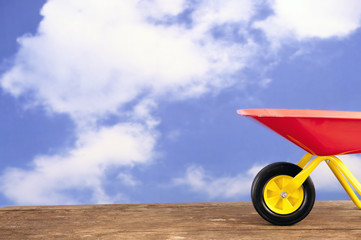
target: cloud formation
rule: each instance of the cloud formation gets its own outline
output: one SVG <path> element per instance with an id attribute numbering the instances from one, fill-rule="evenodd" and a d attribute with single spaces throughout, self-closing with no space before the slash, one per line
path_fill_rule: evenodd
<path id="1" fill-rule="evenodd" d="M 107 194 L 103 184 L 108 168 L 120 169 L 125 166 L 132 167 L 154 161 L 156 140 L 159 136 L 156 125 L 162 120 L 151 114 L 161 99 L 173 101 L 193 98 L 239 84 L 248 84 L 240 75 L 245 68 L 254 68 L 258 59 L 263 57 L 275 41 L 281 48 L 283 39 L 305 40 L 312 38 L 345 37 L 360 26 L 360 8 L 357 0 L 340 1 L 285 1 L 219 0 L 201 1 L 179 0 L 172 1 L 158 0 L 109 0 L 105 1 L 91 0 L 48 0 L 41 12 L 43 18 L 35 35 L 25 35 L 19 39 L 20 48 L 14 59 L 13 66 L 0 77 L 0 84 L 3 90 L 17 97 L 25 96 L 30 104 L 43 107 L 49 112 L 69 115 L 77 127 L 75 133 L 77 140 L 73 147 L 51 156 L 39 156 L 32 160 L 31 169 L 7 169 L 1 177 L 0 188 L 6 197 L 18 204 L 47 204 L 78 202 L 77 195 L 71 195 L 68 191 L 86 189 L 94 202 L 112 202 L 120 198 Z M 202 188 L 212 197 L 221 195 L 230 196 L 244 192 L 237 184 L 241 181 L 248 181 L 247 175 L 217 179 L 207 177 L 201 168 L 194 167 L 188 170 L 184 180 L 177 180 L 178 184 L 189 184 L 195 189 Z M 120 171 L 117 179 L 130 186 L 137 186 L 140 182 L 130 174 Z M 111 116 L 120 118 L 118 122 L 105 126 L 101 122 Z M 273 10 L 272 15 L 260 17 L 258 11 L 268 7 Z M 227 184 L 230 190 L 223 192 L 213 191 L 221 184 Z M 259 41 L 255 29 L 266 35 L 268 42 Z M 259 82 L 259 86 L 267 87 L 272 81 L 267 77 Z M 262 66 L 256 66 L 258 71 L 264 71 Z"/>
<path id="2" fill-rule="evenodd" d="M 357 0 L 315 0 L 297 0 L 293 1 L 281 0 L 270 0 L 270 4 L 273 14 L 264 20 L 254 23 L 255 27 L 260 29 L 265 32 L 269 40 L 278 45 L 285 40 L 297 40 L 299 41 L 314 38 L 324 39 L 334 37 L 345 37 L 360 27 L 361 13 L 361 2 Z"/>
<path id="3" fill-rule="evenodd" d="M 125 196 L 119 195 L 111 196 L 106 193 L 104 189 L 103 183 L 106 179 L 107 172 L 113 169 L 126 168 L 130 168 L 140 164 L 147 164 L 152 155 L 155 142 L 155 138 L 140 124 L 129 124 L 125 123 L 86 132 L 80 133 L 74 148 L 64 151 L 64 153 L 52 156 L 37 156 L 34 160 L 29 170 L 24 170 L 16 168 L 9 168 L 1 178 L 1 189 L 6 197 L 21 205 L 36 204 L 72 204 L 84 202 L 103 203 L 112 203 L 118 201 L 124 201 Z M 130 186 L 134 186 L 137 181 L 125 173 L 119 173 L 118 177 L 124 185 Z M 83 193 L 74 196 L 67 190 L 71 190 Z M 114 181 L 119 184 L 120 182 Z"/>
<path id="4" fill-rule="evenodd" d="M 36 35 L 22 37 L 19 41 L 21 47 L 16 57 L 14 66 L 2 78 L 1 84 L 4 89 L 16 96 L 30 92 L 38 103 L 57 113 L 66 113 L 76 119 L 86 116 L 98 118 L 104 115 L 117 112 L 126 104 L 142 96 L 153 97 L 175 92 L 180 96 L 192 97 L 205 93 L 213 87 L 221 88 L 229 79 L 220 77 L 241 69 L 251 54 L 255 46 L 251 41 L 245 44 L 227 43 L 213 39 L 209 32 L 212 27 L 230 21 L 235 22 L 248 20 L 252 14 L 248 13 L 244 16 L 236 18 L 235 13 L 228 15 L 230 11 L 246 5 L 247 10 L 251 4 L 248 0 L 241 4 L 236 0 L 225 5 L 213 0 L 210 10 L 207 2 L 203 2 L 194 13 L 193 28 L 188 28 L 179 24 L 179 20 L 174 23 L 160 23 L 152 21 L 154 14 L 159 22 L 183 11 L 186 6 L 184 1 L 179 1 L 174 5 L 165 4 L 161 1 L 109 1 L 100 3 L 99 1 L 67 1 L 51 0 L 42 9 L 43 20 Z M 221 9 L 215 8 L 222 5 Z"/>
<path id="5" fill-rule="evenodd" d="M 153 1 L 113 0 L 102 2 L 95 0 L 65 1 L 61 0 L 49 0 L 41 10 L 43 18 L 35 35 L 25 35 L 19 39 L 20 48 L 14 59 L 14 66 L 1 76 L 0 84 L 3 89 L 16 97 L 26 96 L 31 100 L 30 104 L 43 107 L 52 113 L 68 114 L 75 123 L 77 142 L 73 148 L 54 155 L 36 157 L 33 161 L 32 168 L 28 170 L 16 169 L 7 169 L 2 177 L 1 187 L 6 197 L 19 204 L 36 204 L 70 202 L 77 198 L 64 193 L 66 189 L 75 190 L 83 187 L 92 193 L 92 199 L 96 202 L 107 202 L 112 198 L 107 196 L 101 182 L 106 178 L 106 169 L 112 166 L 119 169 L 122 165 L 131 166 L 152 161 L 155 153 L 156 127 L 159 121 L 151 113 L 157 104 L 157 100 L 166 97 L 170 100 L 190 98 L 229 86 L 237 80 L 233 74 L 242 69 L 258 47 L 250 38 L 241 44 L 220 35 L 216 39 L 212 32 L 213 28 L 221 24 L 245 22 L 252 16 L 254 3 L 250 1 L 230 1 L 225 4 L 221 1 L 201 1 L 195 5 L 189 1 Z M 138 182 L 128 173 L 119 172 L 118 179 L 133 186 Z M 113 126 L 102 126 L 102 120 L 110 116 L 116 116 L 123 120 Z M 27 195 L 25 189 L 35 185 L 37 190 Z M 236 9 L 243 9 L 244 14 L 238 15 Z M 182 13 L 188 11 L 188 16 L 181 17 Z M 85 139 L 95 142 L 88 144 Z"/>
<path id="6" fill-rule="evenodd" d="M 219 178 L 211 176 L 205 172 L 204 168 L 200 166 L 194 165 L 187 168 L 186 173 L 184 177 L 178 178 L 173 179 L 174 185 L 186 186 L 190 188 L 190 190 L 199 194 L 203 194 L 212 199 L 216 198 L 229 199 L 235 198 L 250 194 L 251 185 L 254 178 L 258 171 L 262 170 L 262 166 L 255 165 L 245 173 L 246 174 L 241 173 L 236 176 L 230 177 L 219 177 Z"/>

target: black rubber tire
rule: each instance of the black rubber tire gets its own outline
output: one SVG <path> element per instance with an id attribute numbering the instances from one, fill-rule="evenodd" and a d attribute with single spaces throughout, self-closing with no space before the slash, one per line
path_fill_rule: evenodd
<path id="1" fill-rule="evenodd" d="M 287 175 L 293 177 L 297 175 L 302 169 L 298 166 L 294 164 L 285 162 L 277 162 L 269 165 L 263 168 L 256 176 L 252 184 L 251 191 L 251 196 L 253 205 L 259 215 L 269 222 L 276 225 L 291 225 L 296 223 L 300 221 L 306 217 L 312 209 L 314 204 L 315 198 L 315 189 L 312 181 L 309 176 L 302 185 L 304 193 L 304 197 L 303 201 L 301 205 L 297 210 L 292 213 L 285 215 L 278 214 L 274 212 L 268 208 L 265 202 L 263 193 L 265 187 L 269 180 L 277 176 L 282 175 Z"/>

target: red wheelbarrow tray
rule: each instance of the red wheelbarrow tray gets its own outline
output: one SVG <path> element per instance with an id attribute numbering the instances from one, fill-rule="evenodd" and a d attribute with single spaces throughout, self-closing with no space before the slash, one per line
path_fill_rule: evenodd
<path id="1" fill-rule="evenodd" d="M 251 117 L 274 131 L 313 155 L 324 156 L 348 154 L 361 153 L 361 112 L 347 111 L 310 110 L 284 109 L 243 109 L 236 111 L 241 115 Z"/>

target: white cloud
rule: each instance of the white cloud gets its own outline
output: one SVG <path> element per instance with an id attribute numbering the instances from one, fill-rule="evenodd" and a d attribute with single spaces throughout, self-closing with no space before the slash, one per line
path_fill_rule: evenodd
<path id="1" fill-rule="evenodd" d="M 131 186 L 135 186 L 140 184 L 140 182 L 134 178 L 131 174 L 127 173 L 119 173 L 117 176 L 117 178 L 121 180 L 125 185 Z"/>
<path id="2" fill-rule="evenodd" d="M 260 1 L 238 0 L 230 0 L 226 1 L 218 0 L 211 0 L 207 1 L 201 1 L 200 6 L 193 14 L 194 20 L 198 28 L 200 26 L 208 30 L 214 25 L 221 25 L 225 23 L 247 23 L 255 13 L 256 7 Z"/>
<path id="3" fill-rule="evenodd" d="M 182 11 L 184 3 L 178 0 L 175 10 L 159 1 L 144 1 L 151 6 L 146 8 L 134 1 L 111 1 L 101 2 L 93 0 L 67 1 L 51 0 L 44 7 L 42 11 L 44 18 L 40 25 L 38 34 L 34 36 L 25 36 L 19 39 L 21 47 L 15 59 L 15 66 L 2 76 L 1 84 L 4 89 L 16 96 L 31 92 L 38 103 L 47 107 L 50 111 L 70 114 L 75 120 L 85 116 L 93 116 L 97 118 L 106 114 L 118 112 L 121 107 L 144 94 L 159 96 L 173 91 L 178 96 L 194 97 L 209 91 L 212 87 L 221 88 L 229 85 L 227 75 L 243 68 L 250 56 L 254 53 L 256 46 L 251 40 L 246 45 L 234 44 L 224 44 L 211 38 L 206 28 L 198 32 L 198 23 L 192 28 L 187 28 L 177 25 L 160 25 L 149 22 L 147 17 L 155 7 L 163 7 L 165 12 L 177 13 Z M 213 6 L 210 19 L 213 23 L 237 20 L 244 20 L 249 18 L 250 1 L 230 1 L 225 4 L 217 4 L 223 7 L 216 11 Z M 245 6 L 245 16 L 236 18 L 235 9 Z M 207 12 L 207 4 L 203 3 L 201 9 Z M 227 18 L 229 10 L 233 13 Z"/>
<path id="4" fill-rule="evenodd" d="M 323 39 L 333 37 L 345 37 L 360 27 L 361 9 L 361 2 L 357 0 L 295 0 L 291 1 L 285 0 L 273 0 L 269 2 L 275 14 L 262 21 L 256 22 L 254 26 L 264 31 L 270 40 L 276 43 L 285 39 L 290 39 L 303 40 L 311 38 L 318 38 Z"/>
<path id="5" fill-rule="evenodd" d="M 149 159 L 154 154 L 153 151 L 155 140 L 152 131 L 145 129 L 142 125 L 136 124 L 120 124 L 110 127 L 103 127 L 97 131 L 87 132 L 80 134 L 75 148 L 67 150 L 62 154 L 51 156 L 39 156 L 34 159 L 30 169 L 26 170 L 13 168 L 7 169 L 1 179 L 1 183 L 0 188 L 4 195 L 18 204 L 64 204 L 77 203 L 83 201 L 89 201 L 97 203 L 107 203 L 121 200 L 118 195 L 113 196 L 106 193 L 102 182 L 106 179 L 107 170 L 112 170 L 124 167 L 128 168 L 136 165 L 149 163 Z M 136 185 L 136 180 L 128 173 L 120 172 L 117 177 L 126 185 L 132 186 Z M 68 192 L 70 190 L 90 192 L 89 199 L 79 199 Z"/>
<path id="6" fill-rule="evenodd" d="M 174 16 L 180 14 L 184 10 L 187 5 L 186 1 L 184 0 L 174 0 L 170 1 L 166 0 L 144 0 L 139 2 L 138 6 L 143 9 L 147 16 L 154 18 L 164 17 L 164 15 L 170 15 Z"/>
<path id="7" fill-rule="evenodd" d="M 212 199 L 216 198 L 229 199 L 246 195 L 250 194 L 251 185 L 254 177 L 262 167 L 257 165 L 248 170 L 246 174 L 241 173 L 235 176 L 231 177 L 221 177 L 217 178 L 213 177 L 206 173 L 202 167 L 194 165 L 187 168 L 186 173 L 184 177 L 180 178 L 173 179 L 173 183 L 176 185 L 184 185 L 190 187 L 191 191 L 207 195 L 208 197 Z"/>
<path id="8" fill-rule="evenodd" d="M 73 190 L 86 189 L 91 190 L 93 202 L 110 202 L 114 196 L 107 196 L 102 184 L 106 177 L 106 169 L 111 167 L 132 166 L 151 162 L 157 137 L 155 128 L 160 121 L 151 115 L 159 98 L 165 97 L 169 100 L 197 97 L 214 89 L 219 90 L 232 84 L 236 79 L 230 76 L 244 67 L 257 49 L 257 45 L 250 39 L 243 44 L 229 43 L 212 38 L 209 27 L 229 21 L 247 21 L 252 14 L 252 1 L 228 1 L 223 4 L 214 0 L 209 11 L 207 1 L 197 4 L 197 11 L 210 13 L 207 18 L 199 22 L 200 16 L 192 16 L 194 23 L 192 27 L 187 27 L 177 23 L 171 24 L 160 24 L 153 21 L 180 14 L 190 3 L 182 0 L 169 2 L 160 0 L 149 1 L 113 0 L 102 2 L 95 0 L 50 0 L 44 6 L 41 13 L 44 17 L 40 24 L 37 34 L 24 36 L 19 39 L 20 48 L 14 59 L 14 66 L 1 76 L 0 83 L 3 89 L 17 97 L 24 95 L 33 97 L 31 104 L 43 106 L 50 112 L 68 114 L 76 124 L 77 144 L 63 153 L 46 156 L 35 157 L 29 170 L 15 169 L 8 169 L 2 177 L 1 188 L 8 198 L 19 204 L 48 204 L 77 201 L 65 193 Z M 124 121 L 113 126 L 101 127 L 102 120 L 111 115 L 117 116 Z M 120 172 L 117 179 L 131 186 L 136 186 L 137 181 L 127 173 Z M 206 21 L 212 21 L 208 28 L 198 27 Z M 236 14 L 236 8 L 242 9 L 242 15 Z"/>

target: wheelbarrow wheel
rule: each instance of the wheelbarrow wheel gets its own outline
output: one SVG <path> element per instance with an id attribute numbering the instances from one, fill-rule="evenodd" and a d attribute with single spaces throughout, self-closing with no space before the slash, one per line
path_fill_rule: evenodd
<path id="1" fill-rule="evenodd" d="M 288 193 L 282 190 L 302 169 L 297 165 L 285 162 L 280 162 L 271 164 L 263 168 L 256 176 L 252 184 L 251 193 L 252 201 L 255 209 L 264 219 L 275 225 L 291 225 L 300 221 L 306 217 L 312 209 L 315 199 L 315 191 L 313 183 L 309 176 L 304 183 L 295 191 L 291 193 Z"/>

